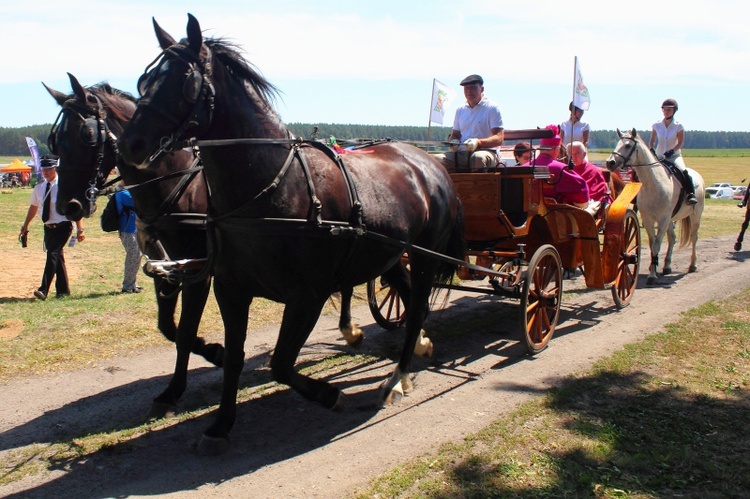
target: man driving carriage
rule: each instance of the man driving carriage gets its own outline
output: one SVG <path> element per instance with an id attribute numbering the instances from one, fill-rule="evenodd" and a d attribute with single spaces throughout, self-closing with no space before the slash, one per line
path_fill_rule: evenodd
<path id="1" fill-rule="evenodd" d="M 485 171 L 490 168 L 494 168 L 498 163 L 497 148 L 502 145 L 504 138 L 503 122 L 499 107 L 492 101 L 484 96 L 483 78 L 479 75 L 473 74 L 463 79 L 460 83 L 464 90 L 466 103 L 456 111 L 453 127 L 448 139 L 451 143 L 451 153 L 436 155 L 449 172 L 466 171 Z"/>

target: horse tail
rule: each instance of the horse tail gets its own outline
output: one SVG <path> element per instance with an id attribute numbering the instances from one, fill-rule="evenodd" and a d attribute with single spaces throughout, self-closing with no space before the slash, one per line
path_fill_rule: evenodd
<path id="1" fill-rule="evenodd" d="M 466 247 L 464 221 L 463 207 L 459 199 L 458 201 L 456 215 L 449 240 L 445 250 L 445 255 L 463 261 L 466 253 Z M 446 284 L 450 282 L 457 268 L 456 264 L 446 262 L 441 260 L 435 280 L 436 283 Z"/>
<path id="2" fill-rule="evenodd" d="M 677 247 L 678 250 L 686 246 L 690 243 L 692 234 L 691 231 L 691 217 L 688 216 L 680 220 L 680 235 Z"/>

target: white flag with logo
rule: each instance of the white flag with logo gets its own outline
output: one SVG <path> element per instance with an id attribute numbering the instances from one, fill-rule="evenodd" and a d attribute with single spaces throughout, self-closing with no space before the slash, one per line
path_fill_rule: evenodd
<path id="1" fill-rule="evenodd" d="M 585 111 L 589 110 L 590 99 L 590 95 L 588 90 L 584 83 L 580 67 L 577 57 L 575 59 L 575 74 L 574 95 L 573 102 L 575 106 Z"/>
<path id="2" fill-rule="evenodd" d="M 453 91 L 447 86 L 435 79 L 433 81 L 433 87 L 430 116 L 430 122 L 442 125 L 447 103 L 453 98 Z"/>
<path id="3" fill-rule="evenodd" d="M 25 137 L 30 153 L 34 162 L 34 171 L 39 178 L 40 174 L 40 159 L 38 147 L 34 139 L 30 137 Z"/>

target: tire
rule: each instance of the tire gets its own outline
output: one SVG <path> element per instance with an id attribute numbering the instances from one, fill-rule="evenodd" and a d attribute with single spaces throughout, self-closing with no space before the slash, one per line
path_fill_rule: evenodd
<path id="1" fill-rule="evenodd" d="M 640 261 L 640 250 L 641 242 L 639 222 L 637 216 L 633 210 L 628 210 L 623 221 L 623 233 L 621 239 L 621 245 L 619 253 L 618 268 L 616 278 L 611 288 L 613 299 L 617 308 L 621 309 L 629 305 L 636 288 L 638 277 Z"/>
<path id="2" fill-rule="evenodd" d="M 520 311 L 520 323 L 523 334 L 523 338 L 528 350 L 532 355 L 543 351 L 552 337 L 559 315 L 561 305 L 563 284 L 561 259 L 555 247 L 548 244 L 542 246 L 533 254 L 528 266 L 522 292 Z"/>

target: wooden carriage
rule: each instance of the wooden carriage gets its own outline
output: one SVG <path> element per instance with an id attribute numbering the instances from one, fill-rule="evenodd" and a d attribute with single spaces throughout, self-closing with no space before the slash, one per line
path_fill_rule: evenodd
<path id="1" fill-rule="evenodd" d="M 465 234 L 468 249 L 466 265 L 459 268 L 457 275 L 461 282 L 455 282 L 448 286 L 452 289 L 486 293 L 520 299 L 520 323 L 528 350 L 535 354 L 544 349 L 554 333 L 562 299 L 564 270 L 582 269 L 587 287 L 599 289 L 610 288 L 616 307 L 622 308 L 628 305 L 636 288 L 640 259 L 640 234 L 638 218 L 630 206 L 640 187 L 638 183 L 628 183 L 610 205 L 602 207 L 596 215 L 571 205 L 559 204 L 543 195 L 543 183 L 551 181 L 548 167 L 498 165 L 493 171 L 472 173 L 450 173 L 451 177 L 464 208 Z M 375 279 L 368 284 L 368 296 L 372 313 L 378 323 L 385 327 L 397 327 L 403 319 L 403 307 L 395 291 Z M 546 130 L 506 131 L 512 139 L 538 139 Z"/>

